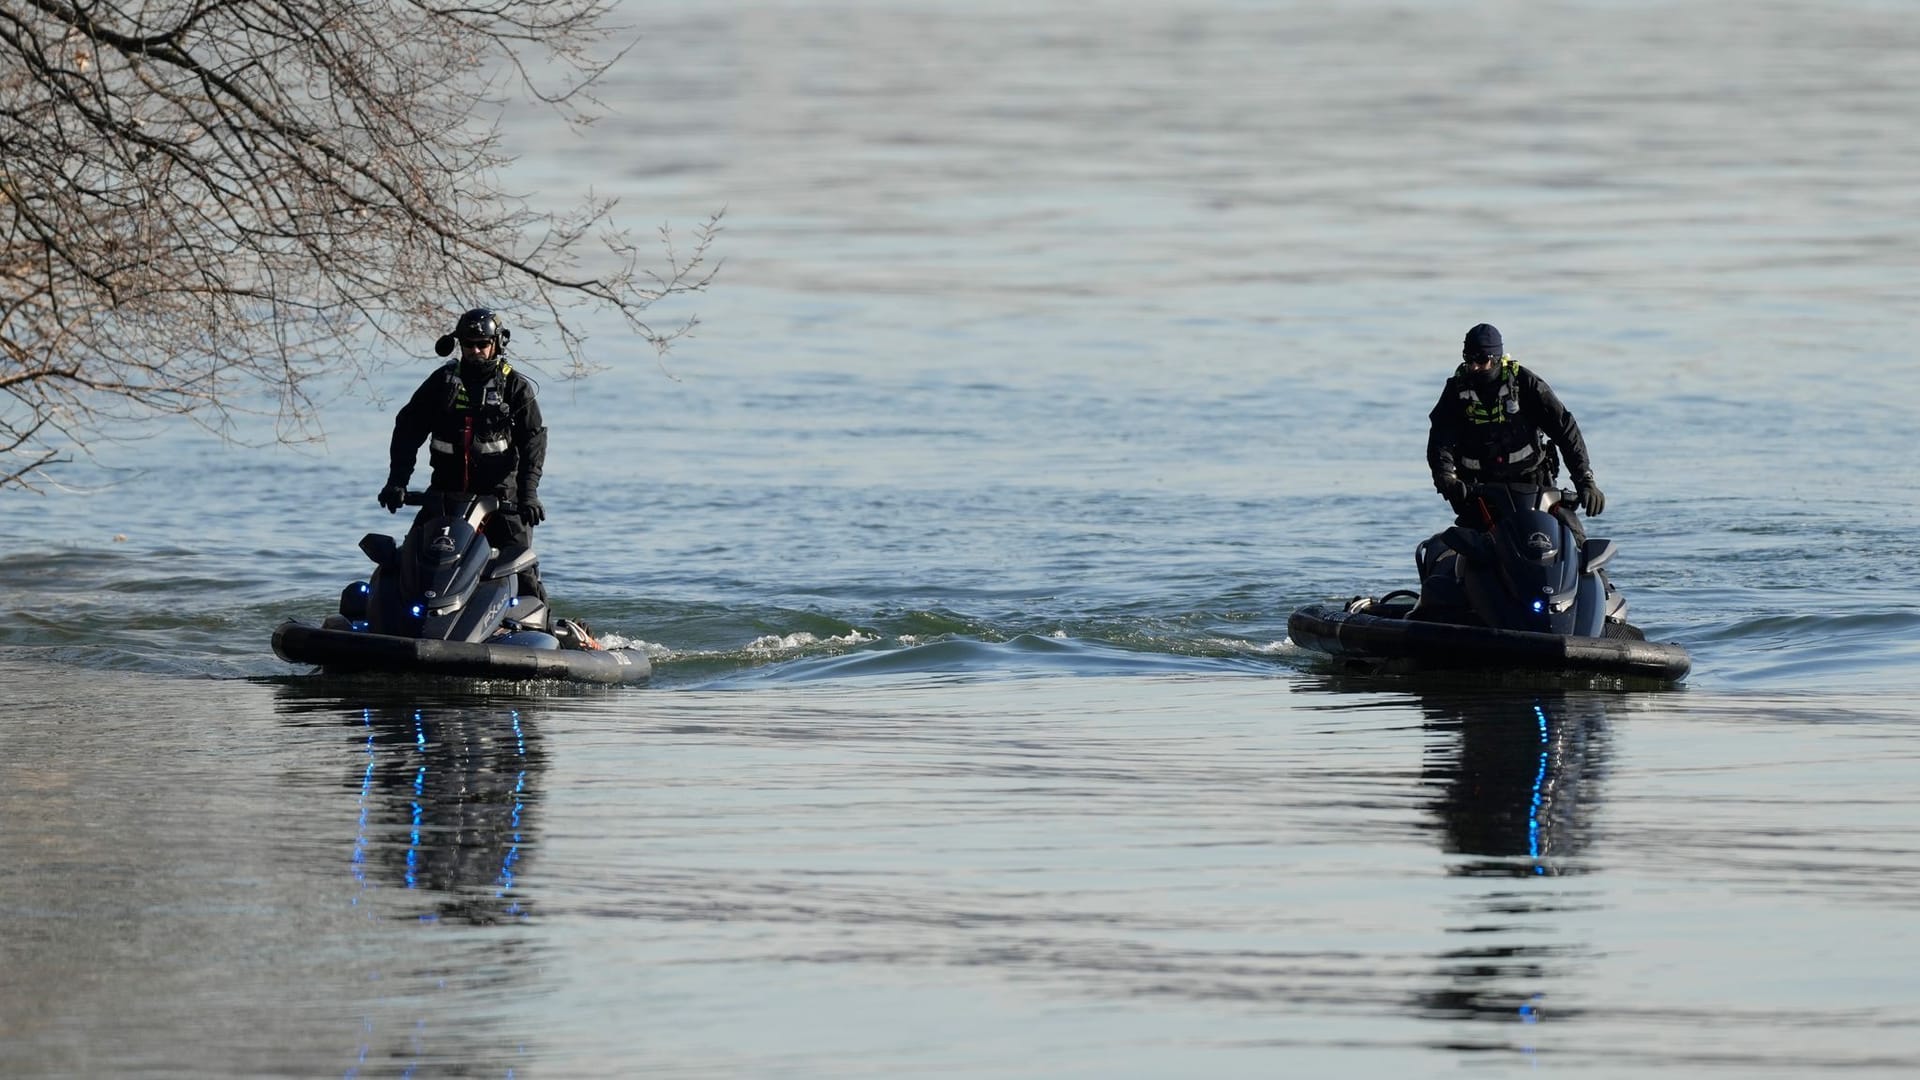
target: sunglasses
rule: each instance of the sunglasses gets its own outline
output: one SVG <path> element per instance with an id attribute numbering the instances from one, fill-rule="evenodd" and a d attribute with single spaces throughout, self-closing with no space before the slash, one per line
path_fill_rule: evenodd
<path id="1" fill-rule="evenodd" d="M 460 342 L 461 349 L 472 351 L 479 351 L 493 346 L 494 342 L 487 339 L 480 340 L 464 340 Z"/>
<path id="2" fill-rule="evenodd" d="M 1475 368 L 1490 366 L 1499 362 L 1502 358 L 1497 355 L 1484 355 L 1482 356 L 1465 358 L 1465 362 L 1468 367 Z"/>

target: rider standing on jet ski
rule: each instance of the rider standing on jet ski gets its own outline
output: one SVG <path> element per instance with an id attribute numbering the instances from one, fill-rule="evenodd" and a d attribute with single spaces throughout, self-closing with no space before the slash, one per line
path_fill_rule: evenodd
<path id="1" fill-rule="evenodd" d="M 390 473 L 377 501 L 391 512 L 400 510 L 420 444 L 430 438 L 431 492 L 489 495 L 518 504 L 518 516 L 497 513 L 487 520 L 484 532 L 496 550 L 531 546 L 531 532 L 546 516 L 537 494 L 548 440 L 532 382 L 505 363 L 502 355 L 511 335 L 493 310 L 478 307 L 460 316 L 453 333 L 438 339 L 436 352 L 447 357 L 457 345 L 461 355 L 430 374 L 396 416 L 390 451 Z M 521 573 L 520 591 L 546 599 L 536 568 Z"/>
<path id="2" fill-rule="evenodd" d="M 1431 414 L 1427 456 L 1436 489 L 1455 508 L 1460 526 L 1483 529 L 1486 524 L 1467 502 L 1470 485 L 1478 483 L 1526 483 L 1553 487 L 1559 470 L 1558 454 L 1565 457 L 1572 481 L 1589 516 L 1598 516 L 1605 507 L 1604 495 L 1596 484 L 1579 425 L 1544 380 L 1506 355 L 1499 330 L 1484 322 L 1469 329 L 1464 339 L 1462 363 L 1448 380 Z M 1556 510 L 1583 543 L 1586 535 L 1571 507 L 1563 505 Z"/>

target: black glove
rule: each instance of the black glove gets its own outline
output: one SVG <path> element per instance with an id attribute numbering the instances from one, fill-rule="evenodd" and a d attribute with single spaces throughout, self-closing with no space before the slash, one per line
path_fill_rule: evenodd
<path id="1" fill-rule="evenodd" d="M 531 491 L 524 491 L 518 501 L 519 515 L 524 525 L 531 527 L 539 525 L 545 518 L 545 511 L 535 492 Z"/>
<path id="2" fill-rule="evenodd" d="M 404 498 L 407 492 L 404 484 L 390 482 L 382 488 L 378 496 L 378 503 L 392 513 L 397 512 L 404 504 Z"/>
<path id="3" fill-rule="evenodd" d="M 1469 494 L 1469 486 L 1453 473 L 1437 474 L 1434 481 L 1436 489 L 1451 505 L 1458 507 L 1465 502 Z"/>
<path id="4" fill-rule="evenodd" d="M 1605 505 L 1605 496 L 1592 477 L 1588 476 L 1580 482 L 1580 500 L 1588 516 L 1598 516 L 1603 512 Z"/>

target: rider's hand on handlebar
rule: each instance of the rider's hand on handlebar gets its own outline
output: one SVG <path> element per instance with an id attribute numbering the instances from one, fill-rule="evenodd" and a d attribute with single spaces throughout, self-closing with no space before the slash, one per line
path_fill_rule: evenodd
<path id="1" fill-rule="evenodd" d="M 1468 485 L 1453 474 L 1443 474 L 1435 478 L 1435 486 L 1440 495 L 1456 508 L 1464 503 L 1469 495 Z"/>
<path id="2" fill-rule="evenodd" d="M 390 483 L 383 487 L 378 496 L 378 502 L 384 508 L 388 509 L 390 513 L 396 513 L 404 504 L 406 490 L 404 485 Z"/>
<path id="3" fill-rule="evenodd" d="M 1605 504 L 1605 496 L 1591 477 L 1587 477 L 1582 482 L 1580 488 L 1580 501 L 1588 516 L 1599 516 L 1603 511 Z"/>

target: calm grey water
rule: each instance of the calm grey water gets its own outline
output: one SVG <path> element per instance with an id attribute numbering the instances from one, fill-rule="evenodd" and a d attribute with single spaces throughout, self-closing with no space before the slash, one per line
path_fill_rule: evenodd
<path id="1" fill-rule="evenodd" d="M 615 114 L 582 139 L 516 114 L 527 190 L 618 192 L 639 228 L 727 208 L 722 285 L 692 305 L 704 326 L 662 364 L 604 324 L 594 344 L 613 370 L 581 386 L 543 374 L 541 341 L 524 335 L 554 435 L 541 540 L 548 583 L 563 606 L 655 653 L 654 686 L 620 691 L 316 678 L 270 656 L 274 623 L 322 614 L 361 567 L 358 534 L 399 525 L 374 506 L 392 408 L 431 362 L 429 350 L 327 408 L 325 448 L 243 450 L 170 428 L 68 467 L 50 496 L 1 495 L 0 1040 L 8 1075 L 1025 1076 L 1520 1075 L 1908 1076 L 1920 1067 L 1920 798 L 1914 794 L 1919 472 L 1908 434 L 1919 386 L 1920 226 L 1913 215 L 1920 25 L 1897 3 L 1072 4 L 625 2 L 642 42 L 604 94 Z M 1588 433 L 1636 622 L 1695 654 L 1682 690 L 1358 678 L 1329 671 L 1285 640 L 1295 605 L 1412 584 L 1411 547 L 1445 520 L 1424 476 L 1424 419 L 1467 326 L 1486 319 L 1562 393 Z"/>

